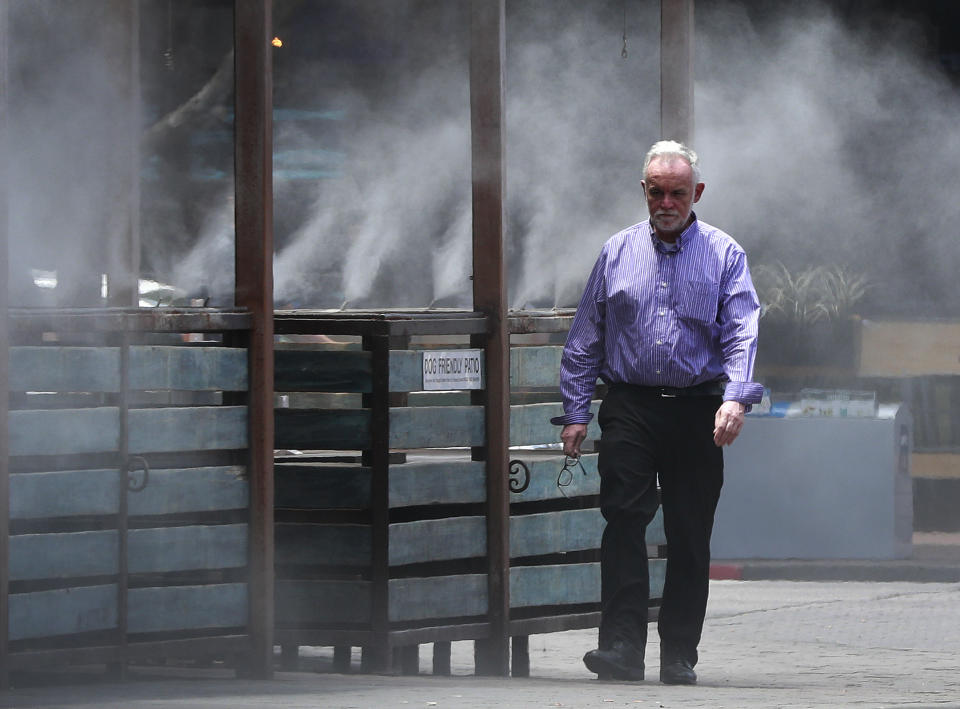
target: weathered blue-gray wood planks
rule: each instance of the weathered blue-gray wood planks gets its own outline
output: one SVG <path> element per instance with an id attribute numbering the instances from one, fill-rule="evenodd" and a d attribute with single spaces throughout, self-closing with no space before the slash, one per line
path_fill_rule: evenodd
<path id="1" fill-rule="evenodd" d="M 353 450 L 369 448 L 370 443 L 370 415 L 367 409 L 276 409 L 275 414 L 277 447 L 285 449 L 312 450 Z M 482 445 L 484 438 L 482 407 L 466 406 L 443 406 L 437 407 L 391 408 L 389 446 L 395 449 L 461 447 Z"/>
<path id="2" fill-rule="evenodd" d="M 66 635 L 105 630 L 117 627 L 117 584 L 104 585 L 13 594 L 9 595 L 9 640 Z"/>
<path id="3" fill-rule="evenodd" d="M 247 360 L 246 349 L 217 347 L 132 346 L 130 350 L 130 388 L 137 390 L 242 391 L 248 389 Z M 91 392 L 118 392 L 120 388 L 120 349 L 115 347 L 84 347 L 31 346 L 11 348 L 10 379 L 12 388 L 17 391 Z"/>
<path id="4" fill-rule="evenodd" d="M 340 465 L 325 463 L 278 463 L 275 469 L 276 491 L 275 503 L 278 508 L 299 509 L 367 509 L 370 504 L 370 469 L 357 465 Z M 431 505 L 482 503 L 485 499 L 485 466 L 483 462 L 451 459 L 434 462 L 414 462 L 389 466 L 389 503 L 391 508 Z"/>
<path id="5" fill-rule="evenodd" d="M 211 466 L 194 468 L 150 470 L 149 484 L 142 491 L 128 495 L 128 511 L 131 516 L 211 512 L 221 510 L 242 510 L 247 508 L 249 503 L 249 487 L 245 466 Z"/>
<path id="6" fill-rule="evenodd" d="M 423 520 L 403 523 L 391 524 L 389 530 L 389 564 L 396 565 L 481 557 L 486 554 L 486 521 L 482 515 L 431 520 Z"/>
<path id="7" fill-rule="evenodd" d="M 559 383 L 559 370 L 562 353 L 562 347 L 556 346 L 531 346 L 527 347 L 511 347 L 510 374 L 511 388 L 536 387 L 557 387 Z"/>
<path id="8" fill-rule="evenodd" d="M 207 407 L 176 407 L 129 410 L 129 448 L 131 453 L 240 449 L 247 446 L 247 408 L 242 406 L 211 406 Z M 10 456 L 66 455 L 111 452 L 119 450 L 120 410 L 116 407 L 10 411 L 9 418 Z"/>
<path id="9" fill-rule="evenodd" d="M 247 621 L 247 591 L 245 583 L 135 588 L 129 591 L 128 632 L 135 633 L 237 627 L 245 626 Z M 10 594 L 10 640 L 67 635 L 117 628 L 117 586 L 113 584 L 104 585 Z"/>
<path id="10" fill-rule="evenodd" d="M 600 570 L 598 561 L 590 563 L 557 565 L 513 567 L 510 571 L 510 608 L 523 608 L 600 602 Z M 662 592 L 666 560 L 650 559 L 650 598 L 659 598 Z"/>
<path id="11" fill-rule="evenodd" d="M 484 615 L 488 609 L 487 578 L 486 574 L 458 574 L 460 575 L 420 578 L 393 579 L 389 583 L 389 618 L 391 622 L 422 621 L 435 618 L 452 618 Z"/>
<path id="12" fill-rule="evenodd" d="M 564 414 L 562 403 L 558 402 L 520 405 L 512 405 L 510 411 L 510 445 L 515 446 L 522 446 L 539 445 L 558 442 L 561 428 L 550 423 L 550 419 Z M 600 438 L 600 430 L 595 416 L 588 426 L 587 437 L 588 442 Z M 593 401 L 590 411 L 595 414 L 599 407 L 599 401 Z"/>
<path id="13" fill-rule="evenodd" d="M 176 571 L 238 568 L 246 566 L 247 529 L 245 524 L 132 529 L 129 533 L 129 573 L 159 573 Z M 101 576 L 119 573 L 117 530 L 101 530 L 64 533 L 14 535 L 10 537 L 10 577 L 13 581 Z"/>
<path id="14" fill-rule="evenodd" d="M 128 633 L 141 633 L 186 630 L 245 627 L 247 623 L 248 605 L 248 592 L 246 583 L 136 588 L 129 591 Z"/>
<path id="15" fill-rule="evenodd" d="M 104 530 L 69 533 L 37 534 L 14 535 L 10 537 L 9 556 L 10 580 L 14 581 L 114 575 L 119 571 L 119 554 L 118 534 L 116 530 Z"/>
<path id="16" fill-rule="evenodd" d="M 32 519 L 115 514 L 118 510 L 119 474 L 117 470 L 99 469 L 15 474 L 10 475 L 10 519 Z M 144 490 L 128 495 L 129 515 L 154 515 L 226 510 L 246 509 L 248 502 L 248 485 L 243 466 L 220 466 L 195 468 L 150 470 L 150 483 Z"/>

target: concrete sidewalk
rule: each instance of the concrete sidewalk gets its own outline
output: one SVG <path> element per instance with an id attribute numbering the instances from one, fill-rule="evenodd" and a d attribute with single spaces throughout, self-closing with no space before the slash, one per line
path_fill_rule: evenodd
<path id="1" fill-rule="evenodd" d="M 331 648 L 304 649 L 301 672 L 278 672 L 272 681 L 235 680 L 228 669 L 132 668 L 128 681 L 111 683 L 80 671 L 39 673 L 27 678 L 32 686 L 20 686 L 0 695 L 2 707 L 85 709 L 120 706 L 126 709 L 206 708 L 257 709 L 272 707 L 376 708 L 383 707 L 715 707 L 960 707 L 960 584 L 920 583 L 750 581 L 714 581 L 699 665 L 700 684 L 695 687 L 667 687 L 658 682 L 656 627 L 652 626 L 645 683 L 599 682 L 581 665 L 582 654 L 595 645 L 596 631 L 576 631 L 530 637 L 531 679 L 473 678 L 471 643 L 454 643 L 452 677 L 397 677 L 333 674 Z M 421 654 L 422 672 L 429 671 L 430 657 L 426 647 Z"/>

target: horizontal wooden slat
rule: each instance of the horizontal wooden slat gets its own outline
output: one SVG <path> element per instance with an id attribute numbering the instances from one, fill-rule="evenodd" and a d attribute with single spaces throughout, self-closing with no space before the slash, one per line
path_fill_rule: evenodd
<path id="1" fill-rule="evenodd" d="M 244 406 L 215 406 L 211 407 L 181 407 L 134 409 L 129 411 L 129 448 L 132 453 L 241 449 L 247 446 L 247 412 Z M 12 411 L 9 416 L 10 436 L 10 452 L 11 456 L 80 454 L 116 451 L 119 446 L 119 410 L 116 406 L 85 409 L 39 410 Z"/>
<path id="2" fill-rule="evenodd" d="M 331 350 L 276 349 L 275 354 L 275 370 L 274 389 L 281 392 L 371 392 L 371 353 L 363 351 Z"/>
<path id="3" fill-rule="evenodd" d="M 140 588 L 129 589 L 128 633 L 139 633 L 214 628 L 243 627 L 247 626 L 247 585 L 240 583 L 194 586 L 179 586 Z"/>
<path id="4" fill-rule="evenodd" d="M 530 347 L 512 347 L 510 354 L 510 386 L 516 388 L 525 387 L 559 387 L 559 369 L 563 346 L 532 346 Z"/>
<path id="5" fill-rule="evenodd" d="M 486 555 L 486 522 L 483 516 L 471 516 L 391 524 L 389 528 L 389 564 L 398 565 L 479 557 Z"/>
<path id="6" fill-rule="evenodd" d="M 112 584 L 96 586 L 53 590 L 9 595 L 9 639 L 16 640 L 73 634 L 117 628 L 117 585 Z"/>
<path id="7" fill-rule="evenodd" d="M 371 534 L 369 526 L 359 525 L 288 524 L 287 523 L 276 524 L 276 562 L 280 565 L 304 565 L 369 566 L 371 562 Z"/>
<path id="8" fill-rule="evenodd" d="M 133 516 L 171 514 L 247 509 L 249 496 L 249 486 L 246 476 L 246 469 L 242 466 L 214 466 L 210 467 L 150 470 L 148 485 L 142 491 L 128 494 L 129 515 Z"/>
<path id="9" fill-rule="evenodd" d="M 322 450 L 354 450 L 363 449 L 369 446 L 370 436 L 369 411 L 360 409 L 324 410 L 302 409 L 275 409 L 275 447 L 279 449 Z"/>
<path id="10" fill-rule="evenodd" d="M 236 348 L 213 347 L 134 346 L 130 350 L 130 388 L 144 390 L 237 391 L 247 390 L 247 350 Z M 29 347 L 11 347 L 11 383 L 20 391 L 89 392 L 117 392 L 120 388 L 120 349 L 115 347 Z"/>
<path id="11" fill-rule="evenodd" d="M 69 533 L 15 535 L 10 537 L 10 579 L 14 581 L 109 575 L 116 574 L 119 568 L 118 557 L 118 533 L 114 530 Z"/>
<path id="12" fill-rule="evenodd" d="M 485 463 L 466 460 L 448 460 L 435 462 L 411 463 L 390 466 L 390 506 L 394 508 L 422 505 L 480 503 L 486 500 L 485 483 Z"/>
<path id="13" fill-rule="evenodd" d="M 361 623 L 368 622 L 370 618 L 370 585 L 368 581 L 340 580 L 277 580 L 276 585 L 276 621 L 279 625 L 290 626 L 325 623 Z"/>
<path id="14" fill-rule="evenodd" d="M 129 573 L 155 573 L 194 570 L 208 570 L 246 567 L 247 561 L 247 525 L 243 524 L 174 527 L 135 529 L 129 531 Z"/>
<path id="15" fill-rule="evenodd" d="M 423 389 L 423 351 L 401 350 L 393 350 L 390 355 L 389 389 L 394 392 L 406 392 L 419 391 Z"/>
<path id="16" fill-rule="evenodd" d="M 134 409 L 129 411 L 129 451 L 135 453 L 241 449 L 247 447 L 247 408 L 243 406 L 214 406 L 210 407 L 181 407 Z"/>
<path id="17" fill-rule="evenodd" d="M 487 611 L 487 577 L 483 574 L 464 574 L 452 576 L 421 578 L 394 579 L 389 582 L 389 618 L 391 622 L 418 621 L 434 618 L 449 618 L 484 615 Z"/>
<path id="18" fill-rule="evenodd" d="M 478 446 L 483 445 L 485 438 L 483 408 L 479 406 L 440 406 L 436 407 L 390 408 L 390 448 L 432 448 Z"/>
<path id="19" fill-rule="evenodd" d="M 354 465 L 340 465 L 324 463 L 280 463 L 275 466 L 275 505 L 279 508 L 302 509 L 364 509 L 369 507 L 370 495 L 370 468 Z M 482 503 L 485 499 L 485 463 L 466 460 L 445 460 L 436 462 L 421 462 L 390 465 L 389 503 L 392 508 L 425 505 Z"/>
<path id="20" fill-rule="evenodd" d="M 10 513 L 12 519 L 49 518 L 72 516 L 114 514 L 118 509 L 118 471 L 101 469 L 10 475 Z M 147 487 L 143 491 L 128 494 L 129 513 L 134 516 L 245 509 L 248 503 L 248 485 L 244 468 L 239 465 L 195 468 L 151 470 Z"/>
<path id="21" fill-rule="evenodd" d="M 537 445 L 549 443 L 557 443 L 560 439 L 561 427 L 551 424 L 550 419 L 564 414 L 563 407 L 561 403 L 541 403 L 539 404 L 515 405 L 511 406 L 510 435 L 510 445 L 517 446 Z M 588 426 L 587 440 L 598 440 L 600 436 L 600 430 L 595 416 Z M 600 401 L 593 401 L 590 411 L 595 414 L 599 407 Z"/>
<path id="22" fill-rule="evenodd" d="M 599 509 L 588 509 L 584 510 L 569 510 L 510 517 L 510 557 L 522 557 L 594 549 L 598 549 L 605 523 Z"/>
<path id="23" fill-rule="evenodd" d="M 10 519 L 49 518 L 70 516 L 115 514 L 119 507 L 119 471 L 100 469 L 22 474 L 11 474 L 10 479 Z"/>
<path id="24" fill-rule="evenodd" d="M 247 351 L 241 348 L 207 347 L 135 346 L 130 348 L 130 388 L 136 390 L 236 391 L 246 391 L 248 387 L 248 374 Z"/>
<path id="25" fill-rule="evenodd" d="M 339 465 L 327 463 L 277 463 L 275 467 L 275 507 L 290 509 L 364 509 L 370 506 L 370 469 L 356 465 Z"/>
<path id="26" fill-rule="evenodd" d="M 134 573 L 152 573 L 245 567 L 246 563 L 247 545 L 246 525 L 198 526 L 134 529 L 129 532 L 129 572 Z M 10 537 L 10 580 L 54 579 L 115 574 L 119 571 L 118 557 L 119 543 L 116 529 L 84 532 L 16 535 Z"/>
<path id="27" fill-rule="evenodd" d="M 522 608 L 600 602 L 600 563 L 580 564 L 519 567 L 513 567 L 510 571 L 510 608 Z M 650 598 L 659 598 L 662 592 L 666 560 L 652 559 L 649 564 L 650 576 Z"/>
<path id="28" fill-rule="evenodd" d="M 599 549 L 605 523 L 599 508 L 580 510 L 571 510 L 512 516 L 510 523 L 510 551 L 512 557 L 523 557 L 584 550 Z M 652 546 L 665 544 L 662 520 L 662 511 L 658 510 L 654 519 L 647 528 L 646 537 L 647 545 Z"/>
<path id="29" fill-rule="evenodd" d="M 27 346 L 10 348 L 10 386 L 15 391 L 96 392 L 117 392 L 120 387 L 120 352 L 118 348 Z"/>
<path id="30" fill-rule="evenodd" d="M 576 464 L 571 468 L 573 475 L 570 484 L 561 491 L 557 483 L 559 474 L 564 464 L 564 455 L 534 451 L 515 450 L 510 452 L 511 459 L 523 462 L 531 472 L 527 489 L 520 493 L 511 493 L 510 498 L 511 503 L 556 499 L 600 494 L 600 479 L 597 470 L 597 454 L 584 454 L 580 459 L 586 474 Z"/>
<path id="31" fill-rule="evenodd" d="M 10 456 L 83 454 L 116 451 L 119 446 L 119 409 L 114 406 L 88 409 L 36 410 L 10 411 L 9 416 L 9 442 Z"/>

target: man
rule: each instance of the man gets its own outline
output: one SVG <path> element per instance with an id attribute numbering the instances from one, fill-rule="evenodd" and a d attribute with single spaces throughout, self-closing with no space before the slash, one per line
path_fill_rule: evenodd
<path id="1" fill-rule="evenodd" d="M 563 453 L 578 458 L 591 416 L 589 407 L 598 376 L 609 388 L 597 415 L 601 430 L 598 464 L 601 480 L 600 505 L 606 524 L 601 543 L 602 613 L 598 648 L 584 655 L 585 665 L 602 679 L 643 680 L 649 591 L 645 530 L 661 502 L 669 555 L 658 625 L 661 644 L 660 681 L 670 684 L 693 684 L 709 586 L 710 538 L 723 475 L 722 447 L 731 444 L 741 431 L 748 406 L 761 401 L 762 385 L 750 381 L 755 357 L 759 307 L 743 249 L 727 234 L 701 221 L 691 209 L 705 190 L 695 152 L 675 141 L 659 141 L 646 154 L 641 184 L 651 218 L 619 233 L 606 242 L 591 273 L 568 337 L 561 364 L 561 387 L 565 414 L 552 422 L 562 426 Z M 657 476 L 662 498 L 658 503 Z"/>

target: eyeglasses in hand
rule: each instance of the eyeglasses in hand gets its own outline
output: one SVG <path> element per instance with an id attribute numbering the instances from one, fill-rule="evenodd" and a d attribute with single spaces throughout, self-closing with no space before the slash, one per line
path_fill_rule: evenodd
<path id="1" fill-rule="evenodd" d="M 557 485 L 563 495 L 568 497 L 564 489 L 572 484 L 575 470 L 578 468 L 585 477 L 587 473 L 580 458 L 576 458 L 564 455 L 564 463 L 558 475 L 557 481 Z"/>

